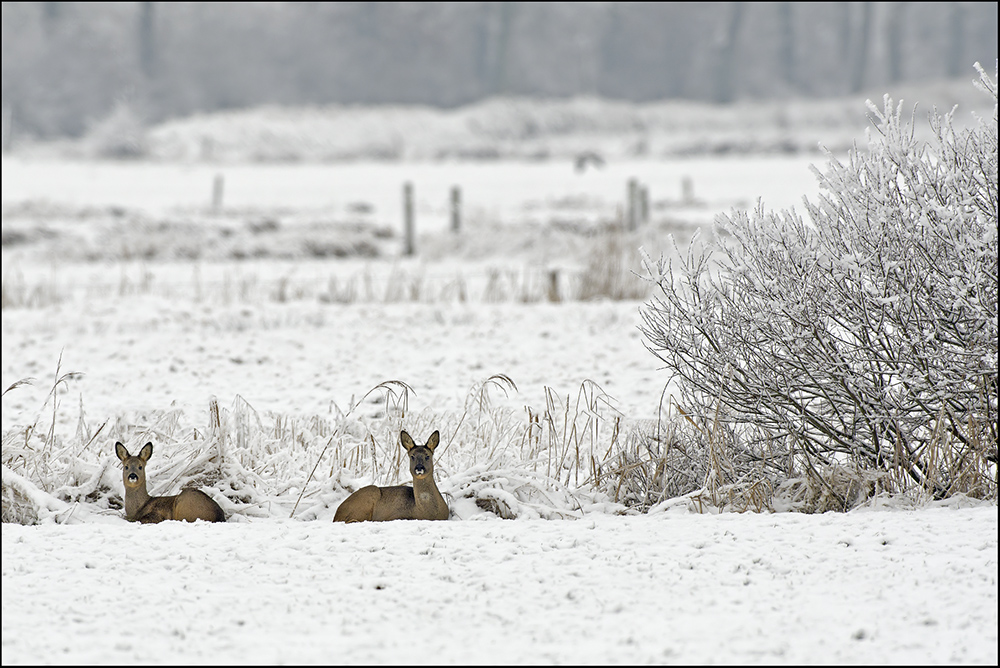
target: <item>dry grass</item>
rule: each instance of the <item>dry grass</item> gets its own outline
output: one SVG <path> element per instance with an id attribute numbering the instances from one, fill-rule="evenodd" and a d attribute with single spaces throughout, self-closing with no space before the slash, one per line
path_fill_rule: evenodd
<path id="1" fill-rule="evenodd" d="M 626 419 L 599 385 L 588 379 L 572 394 L 545 387 L 545 406 L 514 410 L 495 400 L 518 391 L 512 378 L 498 373 L 471 387 L 461 414 L 410 411 L 413 388 L 400 379 L 381 382 L 350 406 L 327 415 L 297 416 L 261 413 L 238 395 L 227 408 L 212 398 L 200 422 L 176 409 L 120 415 L 92 429 L 81 412 L 74 433 L 58 433 L 59 388 L 74 376 L 57 366 L 51 391 L 32 423 L 3 433 L 3 520 L 22 523 L 86 518 L 90 514 L 120 515 L 122 489 L 118 463 L 110 445 L 119 440 L 130 446 L 152 441 L 158 446 L 150 467 L 151 494 L 165 494 L 186 486 L 204 487 L 232 517 L 292 517 L 302 520 L 328 518 L 342 499 L 362 485 L 409 482 L 399 436 L 401 428 L 421 438 L 438 428 L 443 438 L 435 460 L 437 483 L 458 513 L 474 508 L 504 517 L 558 518 L 580 516 L 589 507 L 642 512 L 664 502 L 683 503 L 692 512 L 796 510 L 802 512 L 842 511 L 888 495 L 930 499 L 932 489 L 947 482 L 951 494 L 996 500 L 995 438 L 986 425 L 969 424 L 965 450 L 956 448 L 942 435 L 923 446 L 935 451 L 935 466 L 924 485 L 917 485 L 897 467 L 878 473 L 840 462 L 822 462 L 775 445 L 767 450 L 747 444 L 761 441 L 760 435 L 739 433 L 718 416 L 701 422 L 670 401 L 660 419 L 640 423 Z M 358 417 L 361 403 L 382 407 L 374 417 Z M 4 395 L 34 381 L 25 378 L 5 389 Z"/>
<path id="2" fill-rule="evenodd" d="M 92 302 L 110 294 L 119 297 L 140 295 L 218 305 L 311 302 L 339 304 L 380 303 L 536 303 L 548 301 L 632 300 L 647 297 L 648 286 L 618 259 L 595 254 L 585 270 L 552 269 L 525 264 L 519 268 L 504 266 L 473 267 L 452 272 L 438 272 L 422 267 L 407 269 L 392 265 L 375 268 L 370 266 L 346 275 L 297 276 L 290 272 L 283 275 L 271 276 L 235 269 L 214 280 L 203 278 L 197 266 L 192 267 L 191 281 L 178 281 L 174 276 L 157 281 L 155 270 L 146 268 L 133 277 L 123 265 L 118 280 L 89 276 L 84 284 L 51 276 L 27 278 L 15 271 L 7 271 L 2 286 L 2 309 L 43 309 L 84 297 Z"/>
<path id="3" fill-rule="evenodd" d="M 621 418 L 606 419 L 607 396 L 589 380 L 580 388 L 573 403 L 560 399 L 556 391 L 547 387 L 547 406 L 538 412 L 530 408 L 525 413 L 495 404 L 494 398 L 518 391 L 513 380 L 502 374 L 491 376 L 470 389 L 461 414 L 413 413 L 408 406 L 414 389 L 400 379 L 378 384 L 346 410 L 327 416 L 298 417 L 261 414 L 238 395 L 227 409 L 212 398 L 200 425 L 176 410 L 120 415 L 92 431 L 81 417 L 75 434 L 58 433 L 56 389 L 72 375 L 57 373 L 50 399 L 30 425 L 10 429 L 3 437 L 5 517 L 13 521 L 33 522 L 55 516 L 47 507 L 84 507 L 86 512 L 117 514 L 122 504 L 118 463 L 109 444 L 119 440 L 130 446 L 153 440 L 157 447 L 149 472 L 152 494 L 162 494 L 190 485 L 206 488 L 229 513 L 247 517 L 286 516 L 307 519 L 326 515 L 349 492 L 364 484 L 396 484 L 409 478 L 398 432 L 403 428 L 420 437 L 438 428 L 443 436 L 436 463 L 438 482 L 449 498 L 468 500 L 505 516 L 557 517 L 576 513 L 600 494 L 595 487 L 602 485 L 603 457 L 614 448 L 621 429 Z M 373 418 L 358 418 L 356 409 L 363 403 L 380 405 L 383 410 Z M 7 389 L 14 392 L 26 379 Z"/>
<path id="4" fill-rule="evenodd" d="M 593 246 L 588 256 L 586 269 L 579 275 L 579 286 L 576 292 L 576 298 L 583 300 L 605 299 L 620 300 L 642 300 L 648 298 L 652 291 L 650 283 L 639 277 L 640 268 L 636 251 L 635 235 L 627 234 L 620 223 L 603 231 L 598 237 L 598 243 Z"/>
<path id="5" fill-rule="evenodd" d="M 46 274 L 22 270 L 18 260 L 6 260 L 2 284 L 2 308 L 43 308 L 83 298 L 93 302 L 110 295 L 119 297 L 143 295 L 204 304 L 236 304 L 308 302 L 347 304 L 362 303 L 533 303 L 549 301 L 632 300 L 648 298 L 652 285 L 638 276 L 640 269 L 637 248 L 644 243 L 658 244 L 664 234 L 679 231 L 675 225 L 650 226 L 638 232 L 625 232 L 620 223 L 613 222 L 576 229 L 551 231 L 500 227 L 486 231 L 486 242 L 468 234 L 456 240 L 443 236 L 422 240 L 429 248 L 419 265 L 388 259 L 374 259 L 361 265 L 362 254 L 348 254 L 355 262 L 340 265 L 301 262 L 315 256 L 293 256 L 285 269 L 276 261 L 274 273 L 265 273 L 234 262 L 223 265 L 202 264 L 184 256 L 190 279 L 179 276 L 177 265 L 163 265 L 158 258 L 131 252 L 107 260 L 117 264 L 117 271 L 89 272 L 81 279 L 83 269 L 55 268 Z M 493 262 L 489 257 L 500 257 L 503 249 L 516 244 L 507 238 L 511 236 L 527 245 L 527 250 Z M 441 262 L 468 254 L 477 259 L 460 263 L 457 269 L 443 269 Z M 478 257 L 474 247 L 487 242 L 489 255 Z M 454 254 L 444 254 L 435 246 L 447 246 Z M 189 241 L 191 234 L 183 234 L 175 243 Z"/>

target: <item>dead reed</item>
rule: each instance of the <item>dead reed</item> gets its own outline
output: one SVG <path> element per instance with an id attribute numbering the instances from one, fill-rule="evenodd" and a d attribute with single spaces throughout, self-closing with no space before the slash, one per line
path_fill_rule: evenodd
<path id="1" fill-rule="evenodd" d="M 987 446 L 996 442 L 989 425 L 969 424 L 966 450 L 952 448 L 943 429 L 924 445 L 934 464 L 925 484 L 916 488 L 902 466 L 879 474 L 844 462 L 827 462 L 777 443 L 762 448 L 762 434 L 741 433 L 718 413 L 710 419 L 697 418 L 670 401 L 658 420 L 631 421 L 614 408 L 614 400 L 597 383 L 586 379 L 574 393 L 565 394 L 546 386 L 544 406 L 509 407 L 518 386 L 507 374 L 494 374 L 471 388 L 460 414 L 410 410 L 413 388 L 402 380 L 383 380 L 347 408 L 324 415 L 299 416 L 261 413 L 238 395 L 227 408 L 212 398 L 199 425 L 178 409 L 116 415 L 92 430 L 85 419 L 82 404 L 74 433 L 60 433 L 58 390 L 77 375 L 62 372 L 60 359 L 45 404 L 31 423 L 8 429 L 3 435 L 3 519 L 14 522 L 85 520 L 89 514 L 119 514 L 123 499 L 117 461 L 107 443 L 156 441 L 164 456 L 153 462 L 149 472 L 153 495 L 192 485 L 212 488 L 233 520 L 257 517 L 292 517 L 303 520 L 331 517 L 340 500 L 362 485 L 406 483 L 404 457 L 398 441 L 401 428 L 419 435 L 439 428 L 444 437 L 435 461 L 439 487 L 460 514 L 487 511 L 500 517 L 577 518 L 590 507 L 640 513 L 665 502 L 682 503 L 693 512 L 797 510 L 805 513 L 848 509 L 885 495 L 930 495 L 932 489 L 946 484 L 953 494 L 996 499 L 996 463 Z M 5 389 L 4 396 L 35 381 L 25 378 Z M 373 415 L 361 416 L 360 405 L 381 407 Z"/>

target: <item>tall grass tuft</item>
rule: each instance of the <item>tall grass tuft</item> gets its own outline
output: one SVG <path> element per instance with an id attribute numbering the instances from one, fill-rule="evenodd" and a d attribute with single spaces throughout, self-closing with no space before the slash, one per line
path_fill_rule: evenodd
<path id="1" fill-rule="evenodd" d="M 596 383 L 587 379 L 571 394 L 546 387 L 544 406 L 510 407 L 518 385 L 506 374 L 493 374 L 470 388 L 461 412 L 412 411 L 413 387 L 399 379 L 382 381 L 349 406 L 326 415 L 294 415 L 260 412 L 238 395 L 226 406 L 213 397 L 200 417 L 175 409 L 120 413 L 91 430 L 82 414 L 71 434 L 59 431 L 57 392 L 73 375 L 62 373 L 59 363 L 50 395 L 32 423 L 7 430 L 3 435 L 3 520 L 22 523 L 88 521 L 101 516 L 120 517 L 124 499 L 119 467 L 111 445 L 119 439 L 131 448 L 153 440 L 160 456 L 151 461 L 148 473 L 152 495 L 169 494 L 189 485 L 206 489 L 234 521 L 286 516 L 299 520 L 331 520 L 337 505 L 360 486 L 409 483 L 409 477 L 399 438 L 401 428 L 421 437 L 437 428 L 443 439 L 434 461 L 438 486 L 460 519 L 486 513 L 503 518 L 573 518 L 589 512 L 641 513 L 667 503 L 682 503 L 692 512 L 795 510 L 809 512 L 849 509 L 879 494 L 916 494 L 905 475 L 895 479 L 805 457 L 789 457 L 785 447 L 750 451 L 743 444 L 763 440 L 733 431 L 725 419 L 703 420 L 673 402 L 658 420 L 631 421 L 615 409 L 613 399 Z M 982 498 L 996 498 L 996 480 L 982 475 L 982 461 L 948 458 L 954 448 L 928 443 L 928 449 L 938 447 L 938 486 L 946 477 L 958 492 L 975 487 Z M 358 407 L 374 401 L 382 409 L 364 417 Z M 4 395 L 32 382 L 25 378 L 7 388 Z M 969 435 L 987 427 L 971 424 Z"/>

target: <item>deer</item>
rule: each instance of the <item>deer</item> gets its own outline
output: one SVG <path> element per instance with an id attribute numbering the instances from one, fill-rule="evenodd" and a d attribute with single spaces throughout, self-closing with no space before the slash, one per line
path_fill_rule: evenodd
<path id="1" fill-rule="evenodd" d="M 413 486 L 403 485 L 384 487 L 370 485 L 357 490 L 341 503 L 335 514 L 334 522 L 388 521 L 402 519 L 433 520 L 448 520 L 450 513 L 448 505 L 436 486 L 433 476 L 433 453 L 439 442 L 439 432 L 435 429 L 425 445 L 418 446 L 406 431 L 401 431 L 400 440 L 409 457 Z"/>
<path id="2" fill-rule="evenodd" d="M 130 521 L 135 521 L 145 524 L 172 520 L 193 522 L 197 520 L 212 522 L 226 522 L 225 514 L 218 503 L 202 491 L 194 489 L 184 489 L 177 495 L 151 497 L 147 491 L 145 466 L 153 452 L 152 442 L 147 443 L 136 456 L 132 456 L 121 442 L 116 442 L 115 452 L 123 464 L 123 481 L 125 489 L 125 518 Z"/>

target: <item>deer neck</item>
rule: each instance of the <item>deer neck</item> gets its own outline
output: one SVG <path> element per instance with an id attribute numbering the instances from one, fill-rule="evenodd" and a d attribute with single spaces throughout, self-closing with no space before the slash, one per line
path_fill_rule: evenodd
<path id="1" fill-rule="evenodd" d="M 447 508 L 446 502 L 437 487 L 432 474 L 422 478 L 418 478 L 414 477 L 413 484 L 414 504 L 418 514 L 422 514 L 426 511 L 440 510 L 442 507 Z"/>
<path id="2" fill-rule="evenodd" d="M 125 491 L 125 509 L 126 519 L 131 520 L 135 518 L 139 512 L 151 498 L 147 491 L 145 480 L 142 480 L 139 485 L 133 488 L 126 486 Z"/>

